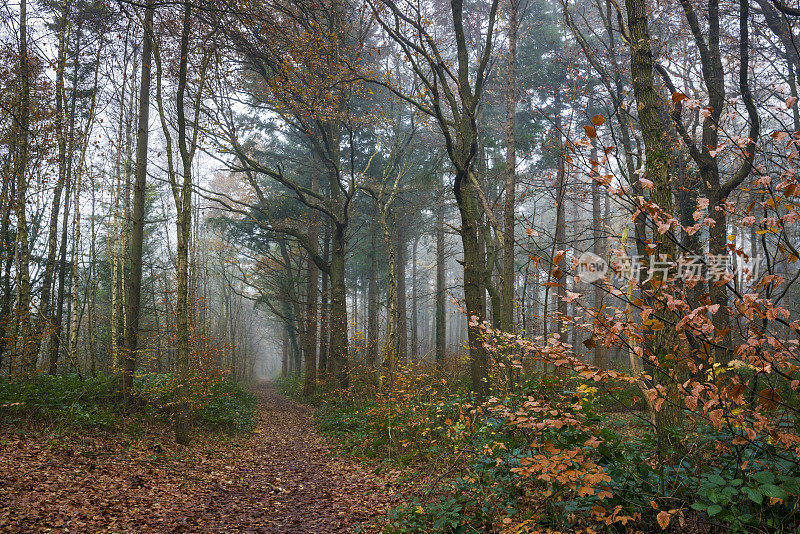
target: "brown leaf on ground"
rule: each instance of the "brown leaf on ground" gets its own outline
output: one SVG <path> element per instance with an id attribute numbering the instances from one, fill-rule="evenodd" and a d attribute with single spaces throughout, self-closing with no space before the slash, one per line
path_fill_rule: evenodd
<path id="1" fill-rule="evenodd" d="M 385 482 L 356 464 L 331 457 L 331 448 L 312 428 L 309 409 L 280 396 L 270 384 L 258 386 L 259 420 L 254 435 L 238 439 L 199 434 L 188 448 L 172 444 L 166 429 L 153 429 L 140 439 L 105 433 L 89 433 L 51 438 L 44 434 L 16 435 L 0 429 L 0 532 L 216 532 L 331 533 L 346 532 L 399 504 L 399 497 L 385 494 Z"/>

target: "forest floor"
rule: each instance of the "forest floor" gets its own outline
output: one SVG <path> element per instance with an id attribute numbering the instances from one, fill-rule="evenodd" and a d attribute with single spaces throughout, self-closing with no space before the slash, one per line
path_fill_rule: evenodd
<path id="1" fill-rule="evenodd" d="M 252 435 L 240 438 L 198 432 L 190 446 L 175 446 L 167 428 L 143 428 L 136 434 L 105 431 L 74 432 L 0 427 L 0 532 L 221 532 L 322 533 L 349 532 L 400 503 L 400 496 L 393 481 L 374 475 L 362 467 L 333 455 L 332 446 L 314 431 L 310 409 L 281 396 L 272 384 L 264 383 L 256 387 L 259 410 L 257 426 Z"/>

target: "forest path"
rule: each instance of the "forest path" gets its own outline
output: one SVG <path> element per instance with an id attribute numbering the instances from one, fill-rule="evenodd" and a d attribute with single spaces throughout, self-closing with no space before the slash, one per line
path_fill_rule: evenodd
<path id="1" fill-rule="evenodd" d="M 0 427 L 0 532 L 134 532 L 161 533 L 192 532 L 325 534 L 351 532 L 355 526 L 389 510 L 400 498 L 379 479 L 357 464 L 332 456 L 330 444 L 314 431 L 311 408 L 296 403 L 280 395 L 273 384 L 261 383 L 255 389 L 259 408 L 257 428 L 252 436 L 234 438 L 197 432 L 190 446 L 175 446 L 167 429 L 145 429 L 143 435 L 86 432 L 56 433 L 19 432 Z"/>
<path id="2" fill-rule="evenodd" d="M 384 490 L 382 481 L 356 464 L 330 456 L 331 447 L 314 431 L 309 407 L 298 404 L 278 393 L 274 385 L 266 381 L 255 388 L 259 406 L 259 420 L 254 444 L 252 465 L 240 465 L 240 487 L 227 488 L 214 495 L 207 510 L 205 527 L 229 532 L 231 527 L 261 532 L 312 533 L 349 532 L 353 526 L 386 511 L 398 502 Z"/>

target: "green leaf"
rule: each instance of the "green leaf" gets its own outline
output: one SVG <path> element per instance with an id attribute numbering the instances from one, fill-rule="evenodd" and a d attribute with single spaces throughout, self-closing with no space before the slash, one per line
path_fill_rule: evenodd
<path id="1" fill-rule="evenodd" d="M 800 479 L 795 477 L 787 476 L 780 477 L 781 485 L 785 491 L 790 494 L 795 495 L 800 494 Z"/>
<path id="2" fill-rule="evenodd" d="M 710 482 L 718 486 L 722 486 L 726 485 L 726 482 L 724 478 L 719 475 L 715 474 L 708 476 L 709 483 Z"/>
<path id="3" fill-rule="evenodd" d="M 759 488 L 760 492 L 769 497 L 773 497 L 783 499 L 784 499 L 789 495 L 783 489 L 779 487 L 772 484 L 762 484 Z"/>
<path id="4" fill-rule="evenodd" d="M 722 511 L 722 506 L 718 505 L 712 505 L 708 507 L 707 511 L 708 515 L 712 517 L 718 514 Z"/>
<path id="5" fill-rule="evenodd" d="M 720 500 L 722 504 L 727 504 L 738 494 L 738 490 L 731 486 L 727 486 L 720 491 Z"/>
<path id="6" fill-rule="evenodd" d="M 748 487 L 743 487 L 742 490 L 748 497 L 749 499 L 757 504 L 761 505 L 763 501 L 763 496 L 761 492 L 754 488 Z"/>
<path id="7" fill-rule="evenodd" d="M 752 475 L 752 478 L 761 484 L 773 484 L 775 479 L 773 473 L 769 471 L 762 471 Z"/>

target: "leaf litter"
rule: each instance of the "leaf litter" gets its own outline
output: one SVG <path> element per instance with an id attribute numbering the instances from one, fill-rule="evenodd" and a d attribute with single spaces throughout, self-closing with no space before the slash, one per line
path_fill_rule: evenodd
<path id="1" fill-rule="evenodd" d="M 101 430 L 57 435 L 40 432 L 22 433 L 3 427 L 0 433 L 0 532 L 210 532 L 329 533 L 350 532 L 401 503 L 398 493 L 386 489 L 390 483 L 355 463 L 334 457 L 333 445 L 314 432 L 310 409 L 279 395 L 272 384 L 264 383 L 256 388 L 259 410 L 257 425 L 252 435 L 240 437 L 197 433 L 189 446 L 174 445 L 168 428 L 154 426 L 137 438 Z"/>

